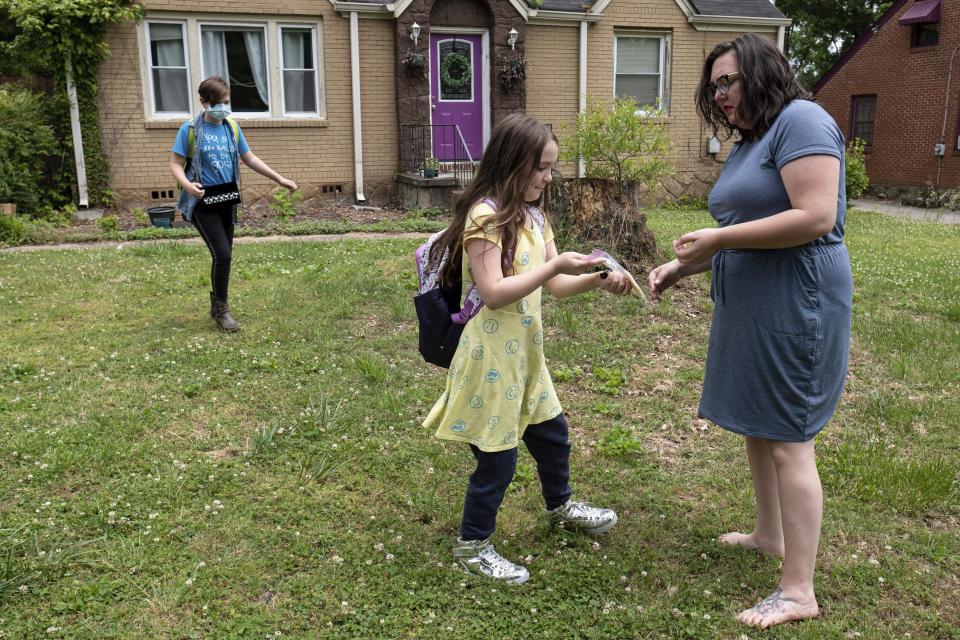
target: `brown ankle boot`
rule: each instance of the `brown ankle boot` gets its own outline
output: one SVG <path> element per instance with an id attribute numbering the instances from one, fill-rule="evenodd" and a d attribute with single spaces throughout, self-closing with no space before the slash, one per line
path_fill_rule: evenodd
<path id="1" fill-rule="evenodd" d="M 237 323 L 230 313 L 230 308 L 228 302 L 214 299 L 211 293 L 211 316 L 215 321 L 220 330 L 228 332 L 236 331 L 239 328 Z"/>

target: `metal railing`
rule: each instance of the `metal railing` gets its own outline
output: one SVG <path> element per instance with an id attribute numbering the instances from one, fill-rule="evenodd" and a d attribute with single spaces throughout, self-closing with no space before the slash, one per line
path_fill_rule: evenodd
<path id="1" fill-rule="evenodd" d="M 424 159 L 431 157 L 437 157 L 439 161 L 439 176 L 453 176 L 461 187 L 466 186 L 473 178 L 475 164 L 459 128 L 456 124 L 417 124 L 401 123 L 401 143 L 400 172 L 411 174 L 420 174 Z"/>

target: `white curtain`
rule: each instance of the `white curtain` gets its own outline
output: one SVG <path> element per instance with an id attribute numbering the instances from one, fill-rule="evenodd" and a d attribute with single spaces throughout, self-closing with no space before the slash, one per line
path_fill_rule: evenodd
<path id="1" fill-rule="evenodd" d="M 306 40 L 302 31 L 284 29 L 282 33 L 282 45 L 284 92 L 284 107 L 287 112 L 301 112 L 306 111 L 304 104 L 305 100 L 304 73 L 298 70 L 304 67 L 305 47 Z"/>
<path id="2" fill-rule="evenodd" d="M 156 112 L 189 112 L 189 89 L 188 85 L 181 24 L 150 23 L 149 29 L 151 48 L 151 56 Z"/>
<path id="3" fill-rule="evenodd" d="M 204 78 L 216 75 L 221 77 L 225 82 L 230 83 L 225 35 L 223 31 L 203 28 L 202 33 L 202 49 L 204 73 Z"/>
<path id="4" fill-rule="evenodd" d="M 263 33 L 258 31 L 245 31 L 243 32 L 249 63 L 252 71 L 258 94 L 264 104 L 269 104 L 265 58 L 263 37 Z"/>

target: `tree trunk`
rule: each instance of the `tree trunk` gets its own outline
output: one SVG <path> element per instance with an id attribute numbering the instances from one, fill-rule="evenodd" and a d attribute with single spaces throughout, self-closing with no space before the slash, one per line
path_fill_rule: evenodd
<path id="1" fill-rule="evenodd" d="M 589 253 L 595 249 L 605 250 L 641 279 L 647 271 L 658 264 L 663 256 L 646 224 L 646 216 L 639 209 L 641 194 L 646 192 L 643 185 L 631 182 L 625 183 L 607 179 L 581 178 L 564 179 L 555 174 L 545 197 L 545 206 L 553 221 L 559 251 L 569 250 Z"/>

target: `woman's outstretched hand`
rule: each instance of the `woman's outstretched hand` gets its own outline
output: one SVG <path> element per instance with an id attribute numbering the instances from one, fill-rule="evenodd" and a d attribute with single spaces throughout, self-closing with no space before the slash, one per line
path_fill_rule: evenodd
<path id="1" fill-rule="evenodd" d="M 682 266 L 679 261 L 676 259 L 668 263 L 658 266 L 651 271 L 648 278 L 651 297 L 652 301 L 662 301 L 664 291 L 675 284 L 683 275 L 681 274 Z"/>
<path id="2" fill-rule="evenodd" d="M 673 248 L 678 262 L 684 265 L 696 265 L 709 260 L 719 251 L 724 248 L 721 243 L 720 229 L 715 228 L 705 228 L 685 234 L 673 242 Z"/>

